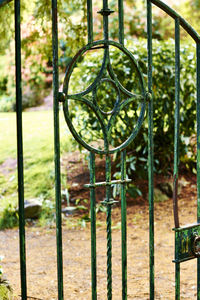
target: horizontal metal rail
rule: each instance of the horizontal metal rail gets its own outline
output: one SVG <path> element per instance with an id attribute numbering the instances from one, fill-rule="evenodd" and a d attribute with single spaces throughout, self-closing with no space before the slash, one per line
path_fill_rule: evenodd
<path id="1" fill-rule="evenodd" d="M 113 180 L 109 182 L 99 182 L 91 184 L 85 184 L 84 187 L 93 187 L 106 186 L 110 186 L 114 184 L 118 184 L 129 183 L 133 180 L 129 179 L 125 179 L 123 180 Z"/>

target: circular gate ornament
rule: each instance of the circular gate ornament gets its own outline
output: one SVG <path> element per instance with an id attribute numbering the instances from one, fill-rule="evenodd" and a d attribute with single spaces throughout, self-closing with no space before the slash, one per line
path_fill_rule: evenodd
<path id="1" fill-rule="evenodd" d="M 104 40 L 100 41 L 96 41 L 85 46 L 81 49 L 78 52 L 74 57 L 69 65 L 68 65 L 64 80 L 62 98 L 64 114 L 66 121 L 71 132 L 75 139 L 86 149 L 95 153 L 102 154 L 114 153 L 123 150 L 131 143 L 138 133 L 144 119 L 146 100 L 149 96 L 146 92 L 145 87 L 144 79 L 138 63 L 133 56 L 123 45 L 113 41 L 107 41 Z M 69 100 L 71 99 L 82 102 L 94 113 L 102 129 L 104 141 L 104 150 L 96 148 L 86 142 L 75 129 L 69 114 Z M 97 49 L 104 49 L 104 56 L 100 71 L 92 83 L 84 90 L 75 94 L 68 94 L 69 86 L 69 82 L 74 69 L 77 63 L 86 52 Z M 131 135 L 120 145 L 111 150 L 110 147 L 111 132 L 116 120 L 116 118 L 119 114 L 128 105 L 134 101 L 138 101 L 140 106 L 140 112 L 135 126 L 133 126 Z M 135 70 L 137 76 L 136 77 L 139 81 L 141 91 L 139 94 L 128 91 L 119 81 L 112 67 L 109 51 L 110 46 L 117 48 L 127 56 Z M 89 100 L 86 96 L 90 93 L 96 94 L 100 86 L 104 82 L 111 84 L 115 91 L 117 96 L 112 109 L 108 111 L 103 110 L 97 102 L 96 96 Z M 105 116 L 110 116 L 107 125 L 105 121 Z M 107 69 L 109 77 L 104 77 Z M 123 102 L 121 99 L 123 94 L 126 98 Z"/>

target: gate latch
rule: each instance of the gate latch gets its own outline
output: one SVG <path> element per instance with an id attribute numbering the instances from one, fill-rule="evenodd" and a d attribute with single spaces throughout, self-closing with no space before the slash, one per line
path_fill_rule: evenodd
<path id="1" fill-rule="evenodd" d="M 193 253 L 197 258 L 200 257 L 200 235 L 197 235 L 199 234 L 195 232 L 193 235 Z"/>
<path id="2" fill-rule="evenodd" d="M 189 225 L 182 227 L 172 229 L 175 231 L 175 258 L 174 262 L 178 263 L 186 261 L 191 259 L 198 258 L 200 257 L 200 226 L 199 222 L 194 224 Z"/>

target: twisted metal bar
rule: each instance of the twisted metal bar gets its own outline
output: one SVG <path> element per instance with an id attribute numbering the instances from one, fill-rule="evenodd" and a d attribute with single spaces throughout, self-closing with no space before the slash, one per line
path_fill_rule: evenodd
<path id="1" fill-rule="evenodd" d="M 112 238 L 111 219 L 111 210 L 112 206 L 110 202 L 111 194 L 111 186 L 109 185 L 107 186 L 106 187 L 106 194 L 107 212 L 107 216 L 106 220 L 107 226 L 107 300 L 111 300 L 112 298 Z M 106 181 L 109 182 L 111 181 L 111 159 L 109 155 L 106 155 Z"/>
<path id="2" fill-rule="evenodd" d="M 95 154 L 92 152 L 90 152 L 90 201 L 91 201 L 90 205 L 91 225 L 91 264 L 92 284 L 92 300 L 96 300 L 97 298 L 97 287 L 96 260 L 96 206 L 95 187 Z"/>
<path id="3" fill-rule="evenodd" d="M 110 300 L 112 299 L 112 239 L 111 222 L 111 205 L 108 205 L 107 208 L 107 220 L 106 218 L 107 226 L 107 299 Z"/>
<path id="4" fill-rule="evenodd" d="M 121 180 L 124 181 L 121 185 L 121 225 L 122 245 L 122 299 L 125 300 L 127 299 L 127 233 L 126 214 L 126 181 L 125 183 L 126 175 L 126 150 L 124 150 L 121 154 Z"/>

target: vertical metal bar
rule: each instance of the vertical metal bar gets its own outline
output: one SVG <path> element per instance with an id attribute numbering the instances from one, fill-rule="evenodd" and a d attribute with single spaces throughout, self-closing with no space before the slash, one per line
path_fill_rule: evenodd
<path id="1" fill-rule="evenodd" d="M 118 15 L 119 21 L 119 41 L 123 46 L 124 44 L 124 13 L 123 0 L 118 0 L 118 13 L 119 17 Z"/>
<path id="2" fill-rule="evenodd" d="M 64 296 L 63 289 L 63 266 L 62 243 L 62 229 L 61 206 L 61 189 L 60 166 L 60 145 L 59 122 L 59 111 L 58 92 L 59 88 L 58 59 L 58 39 L 57 16 L 57 0 L 52 0 L 52 36 L 53 58 L 53 88 L 54 110 L 54 149 L 55 171 L 55 187 L 56 209 L 56 226 L 57 248 L 57 265 L 58 287 L 58 300 L 62 300 Z"/>
<path id="3" fill-rule="evenodd" d="M 178 205 L 178 185 L 179 153 L 179 140 L 180 132 L 179 134 L 180 113 L 180 22 L 178 18 L 176 18 L 175 21 L 175 123 L 174 144 L 174 180 L 173 178 L 174 188 L 173 199 L 174 217 L 175 227 L 178 228 L 179 226 Z"/>
<path id="4" fill-rule="evenodd" d="M 92 300 L 96 300 L 97 298 L 97 283 L 96 264 L 96 202 L 95 191 L 95 187 L 90 187 L 90 199 L 91 203 L 90 204 L 91 224 L 91 264 L 92 284 Z M 90 153 L 90 183 L 91 185 L 95 184 L 95 154 L 91 152 Z"/>
<path id="5" fill-rule="evenodd" d="M 148 166 L 149 188 L 149 251 L 150 273 L 150 300 L 154 300 L 154 182 L 153 161 L 154 157 L 153 156 L 153 96 L 148 105 Z M 152 5 L 150 0 L 147 0 L 147 20 L 148 50 L 148 92 L 152 94 Z"/>
<path id="6" fill-rule="evenodd" d="M 108 0 L 103 0 L 103 10 L 107 10 L 108 8 Z"/>
<path id="7" fill-rule="evenodd" d="M 87 26 L 88 34 L 88 43 L 94 42 L 93 41 L 93 15 L 92 4 L 92 0 L 87 0 L 87 24 L 88 28 Z"/>
<path id="8" fill-rule="evenodd" d="M 175 275 L 176 273 L 175 278 L 175 298 L 176 300 L 180 300 L 180 263 L 175 263 Z"/>
<path id="9" fill-rule="evenodd" d="M 107 217 L 106 221 L 107 225 L 107 300 L 111 300 L 112 298 L 112 239 L 111 220 L 111 208 L 112 206 L 110 202 L 111 198 L 111 187 L 112 186 L 108 185 L 106 187 L 106 192 L 107 212 Z M 111 180 L 111 160 L 110 155 L 106 155 L 106 182 L 110 182 Z"/>
<path id="10" fill-rule="evenodd" d="M 175 265 L 175 300 L 180 300 L 180 263 L 176 262 Z M 175 244 L 177 240 L 179 238 L 178 233 L 176 230 L 175 235 Z M 179 250 L 176 246 L 175 249 L 175 257 L 179 256 L 178 255 L 177 251 Z"/>
<path id="11" fill-rule="evenodd" d="M 17 129 L 17 151 L 18 173 L 18 191 L 19 213 L 19 228 L 20 250 L 20 260 L 21 282 L 21 294 L 22 300 L 26 300 L 27 298 L 26 270 L 26 258 L 25 235 L 25 228 L 24 205 L 24 178 L 23 155 L 23 142 L 22 119 L 22 91 L 21 68 L 21 44 L 20 21 L 20 0 L 15 0 L 15 53 L 16 75 L 16 107 Z"/>
<path id="12" fill-rule="evenodd" d="M 126 216 L 127 212 L 125 211 L 127 210 L 126 203 L 126 183 L 122 183 L 121 186 L 121 224 L 122 244 L 122 299 L 125 300 L 127 299 L 127 233 Z M 125 150 L 121 152 L 121 179 L 123 182 L 126 178 L 126 150 Z"/>
<path id="13" fill-rule="evenodd" d="M 179 138 L 180 134 L 179 130 L 180 118 L 180 23 L 179 18 L 176 18 L 175 21 L 175 122 L 174 145 L 174 164 L 173 185 L 174 185 L 173 192 L 173 201 L 174 217 L 175 227 L 177 228 L 179 227 L 178 204 L 178 184 L 179 162 Z M 180 299 L 180 263 L 176 263 L 175 266 L 175 299 L 178 300 Z"/>
<path id="14" fill-rule="evenodd" d="M 200 43 L 197 43 L 196 58 L 197 56 L 197 198 L 198 196 L 197 205 L 197 219 L 199 224 L 200 222 Z M 197 299 L 200 300 L 200 258 L 198 258 L 197 261 Z"/>
<path id="15" fill-rule="evenodd" d="M 108 21 L 108 14 L 104 13 L 106 14 L 103 13 L 103 25 L 104 39 L 107 40 L 108 40 L 109 36 L 109 30 L 108 26 L 109 28 Z M 109 10 L 108 9 L 108 0 L 103 0 L 103 11 Z"/>

